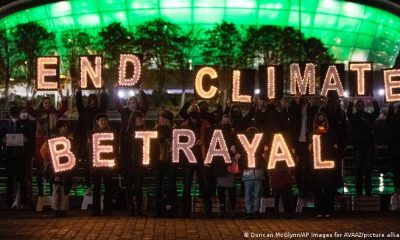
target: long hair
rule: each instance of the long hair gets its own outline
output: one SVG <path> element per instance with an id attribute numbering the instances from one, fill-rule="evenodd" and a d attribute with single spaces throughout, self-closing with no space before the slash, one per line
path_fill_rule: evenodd
<path id="1" fill-rule="evenodd" d="M 49 100 L 51 105 L 51 109 L 53 107 L 50 97 L 46 96 L 42 97 L 38 105 L 37 110 L 37 111 L 41 112 L 46 111 L 43 106 L 43 104 L 45 100 Z"/>
<path id="2" fill-rule="evenodd" d="M 140 111 L 134 111 L 130 114 L 127 127 L 125 133 L 129 135 L 130 134 L 132 134 L 132 132 L 135 127 L 135 123 L 137 118 L 142 117 L 140 118 L 144 118 L 144 114 Z"/>

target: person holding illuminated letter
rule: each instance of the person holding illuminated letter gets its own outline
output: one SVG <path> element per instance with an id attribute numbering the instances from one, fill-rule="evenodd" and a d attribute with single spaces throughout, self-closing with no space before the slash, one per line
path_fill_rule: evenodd
<path id="1" fill-rule="evenodd" d="M 325 216 L 326 217 L 331 217 L 334 211 L 334 198 L 337 186 L 335 183 L 336 179 L 334 178 L 335 174 L 335 160 L 337 157 L 338 151 L 338 146 L 336 143 L 337 133 L 329 130 L 330 126 L 326 114 L 320 110 L 316 116 L 313 125 L 314 132 L 312 136 L 313 142 L 309 147 L 314 159 L 314 169 L 315 173 L 314 176 L 315 206 L 318 218 Z"/>
<path id="2" fill-rule="evenodd" d="M 69 208 L 69 193 L 72 186 L 72 171 L 74 166 L 67 171 L 63 171 L 57 172 L 53 163 L 51 162 L 56 161 L 61 162 L 67 156 L 63 156 L 59 159 L 52 159 L 52 156 L 49 144 L 47 141 L 41 148 L 41 153 L 42 157 L 45 161 L 49 167 L 51 173 L 50 173 L 53 186 L 52 197 L 52 207 L 55 212 L 56 217 L 65 217 Z M 73 139 L 72 135 L 69 129 L 69 123 L 65 120 L 59 120 L 56 125 L 57 133 L 49 139 L 55 139 L 60 137 L 64 137 L 68 140 L 70 145 L 72 149 L 67 149 L 67 151 L 74 152 L 73 147 L 74 149 Z M 52 165 L 52 169 L 50 166 Z M 57 146 L 53 147 L 56 148 Z M 71 161 L 71 159 L 68 160 Z"/>
<path id="3" fill-rule="evenodd" d="M 107 114 L 101 113 L 96 115 L 93 130 L 92 132 L 88 134 L 88 147 L 90 150 L 90 156 L 92 160 L 91 170 L 93 182 L 93 216 L 101 216 L 101 210 L 100 204 L 101 196 L 101 189 L 102 181 L 104 184 L 103 215 L 112 215 L 112 196 L 113 190 L 112 181 L 112 177 L 114 170 L 116 155 L 116 144 L 115 135 L 109 126 Z"/>
<path id="4" fill-rule="evenodd" d="M 40 155 L 40 149 L 54 130 L 58 119 L 67 111 L 68 107 L 68 98 L 63 96 L 61 87 L 58 91 L 60 96 L 62 100 L 60 109 L 57 109 L 53 106 L 49 97 L 48 96 L 44 96 L 39 103 L 39 106 L 35 109 L 32 105 L 32 99 L 36 96 L 37 90 L 33 88 L 32 97 L 26 101 L 26 109 L 29 114 L 35 119 L 37 124 L 36 128 L 35 145 L 35 159 L 34 164 L 36 168 L 36 176 L 38 187 L 39 192 L 39 196 L 43 196 L 43 160 Z"/>
<path id="5" fill-rule="evenodd" d="M 159 112 L 158 118 L 158 122 L 155 129 L 159 135 L 153 150 L 153 160 L 151 164 L 154 169 L 154 175 L 156 198 L 157 205 L 156 208 L 156 213 L 158 217 L 162 217 L 167 216 L 172 217 L 176 212 L 176 202 L 177 198 L 176 185 L 176 167 L 172 163 L 172 130 L 174 126 L 173 120 L 174 116 L 172 112 L 166 110 Z M 167 181 L 166 189 L 164 189 L 164 179 Z"/>
<path id="6" fill-rule="evenodd" d="M 146 172 L 146 168 L 143 163 L 143 140 L 135 138 L 135 133 L 139 131 L 145 131 L 145 121 L 143 113 L 139 111 L 133 111 L 130 116 L 127 127 L 123 142 L 120 144 L 127 150 L 129 150 L 129 154 L 130 158 L 126 159 L 121 159 L 121 170 L 124 174 L 125 181 L 126 185 L 128 202 L 132 214 L 138 216 L 144 216 L 143 205 L 143 179 Z M 135 201 L 133 201 L 133 194 L 135 197 Z"/>
<path id="7" fill-rule="evenodd" d="M 350 102 L 347 108 L 347 116 L 351 123 L 354 148 L 354 154 L 356 169 L 356 191 L 358 196 L 361 196 L 363 192 L 363 185 L 365 188 L 365 193 L 367 196 L 371 196 L 372 186 L 372 178 L 371 173 L 372 163 L 372 159 L 374 155 L 375 144 L 374 135 L 373 122 L 379 117 L 380 111 L 378 103 L 374 100 L 372 102 L 373 108 L 373 112 L 369 113 L 365 111 L 365 104 L 362 99 L 357 100 L 355 105 L 356 113 L 353 113 L 353 102 Z"/>
<path id="8" fill-rule="evenodd" d="M 208 217 L 212 217 L 211 193 L 212 171 L 209 165 L 204 165 L 204 160 L 206 156 L 206 148 L 209 138 L 211 127 L 207 121 L 200 119 L 200 110 L 198 105 L 193 104 L 188 107 L 187 112 L 189 116 L 188 120 L 182 123 L 181 127 L 185 129 L 189 129 L 194 132 L 196 140 L 194 145 L 191 150 L 193 152 L 195 159 L 189 159 L 197 162 L 192 164 L 187 158 L 187 162 L 183 163 L 184 174 L 183 205 L 183 211 L 184 217 L 190 217 L 191 207 L 191 192 L 194 174 L 197 172 L 197 176 L 199 180 L 200 188 L 200 193 L 202 197 L 206 216 Z"/>
<path id="9" fill-rule="evenodd" d="M 107 94 L 104 88 L 98 96 L 94 93 L 89 94 L 86 106 L 83 101 L 82 90 L 78 81 L 78 88 L 75 95 L 76 103 L 76 107 L 79 115 L 77 123 L 80 127 L 76 129 L 76 141 L 81 144 L 77 144 L 77 156 L 80 158 L 84 168 L 85 168 L 85 183 L 87 188 L 86 193 L 90 195 L 92 191 L 91 187 L 90 176 L 90 167 L 89 152 L 87 147 L 85 143 L 87 138 L 87 134 L 92 130 L 95 116 L 100 113 L 105 113 L 107 110 Z"/>

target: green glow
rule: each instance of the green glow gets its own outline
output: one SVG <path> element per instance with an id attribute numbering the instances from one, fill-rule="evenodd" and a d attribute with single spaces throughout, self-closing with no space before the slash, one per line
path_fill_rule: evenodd
<path id="1" fill-rule="evenodd" d="M 271 25 L 299 27 L 299 0 L 293 0 L 156 0 L 72 0 L 48 4 L 14 13 L 0 20 L 0 25 L 9 29 L 21 23 L 35 21 L 41 24 L 49 30 L 57 34 L 69 30 L 89 30 L 93 33 L 114 21 L 118 21 L 131 30 L 137 25 L 154 18 L 163 17 L 170 21 L 183 26 L 197 25 L 207 28 L 224 20 L 240 25 Z M 307 0 L 301 7 L 301 29 L 306 37 L 319 37 L 339 62 L 356 61 L 373 61 L 381 67 L 389 67 L 393 65 L 400 46 L 400 17 L 383 10 L 350 2 L 330 0 Z M 64 50 L 58 41 L 59 54 L 63 54 Z"/>

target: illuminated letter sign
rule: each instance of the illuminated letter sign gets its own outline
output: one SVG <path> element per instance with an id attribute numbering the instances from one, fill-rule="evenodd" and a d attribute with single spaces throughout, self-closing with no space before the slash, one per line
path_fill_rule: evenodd
<path id="1" fill-rule="evenodd" d="M 101 144 L 102 141 L 114 141 L 114 133 L 110 132 L 104 132 L 102 133 L 95 133 L 92 135 L 93 159 L 93 167 L 107 167 L 111 168 L 115 166 L 115 159 L 114 157 L 110 159 L 105 159 L 100 156 L 103 154 L 110 154 L 114 155 L 114 148 L 112 144 Z"/>
<path id="2" fill-rule="evenodd" d="M 225 163 L 229 164 L 232 163 L 227 146 L 223 135 L 222 130 L 215 130 L 212 137 L 208 151 L 204 162 L 205 164 L 209 164 L 211 163 L 214 156 L 222 156 L 224 159 Z M 219 148 L 216 147 L 219 146 Z"/>
<path id="3" fill-rule="evenodd" d="M 197 98 L 204 99 L 212 99 L 216 97 L 217 97 L 218 89 L 214 86 L 210 84 L 206 85 L 210 85 L 209 89 L 207 92 L 204 88 L 204 83 L 203 78 L 207 75 L 209 76 L 211 80 L 216 79 L 217 79 L 218 75 L 215 69 L 210 67 L 203 67 L 197 72 L 195 80 L 195 94 Z"/>
<path id="4" fill-rule="evenodd" d="M 71 144 L 69 139 L 65 137 L 58 137 L 56 138 L 52 138 L 48 140 L 48 144 L 54 170 L 55 173 L 66 171 L 71 169 L 75 166 L 76 160 L 75 156 L 74 155 L 71 151 Z M 61 163 L 60 160 L 62 158 L 68 160 L 64 163 Z"/>
<path id="5" fill-rule="evenodd" d="M 299 64 L 297 63 L 292 63 L 290 66 L 290 93 L 294 95 L 296 92 L 297 94 L 296 89 L 298 86 L 298 90 L 301 95 L 306 95 L 307 93 L 307 85 L 308 87 L 308 92 L 311 96 L 315 94 L 315 65 L 312 63 L 307 63 L 304 72 L 304 77 L 302 77 Z"/>
<path id="6" fill-rule="evenodd" d="M 321 148 L 320 135 L 314 135 L 312 136 L 313 146 L 313 155 L 314 169 L 331 169 L 335 167 L 335 162 L 333 161 L 322 161 L 321 152 Z"/>
<path id="7" fill-rule="evenodd" d="M 367 63 L 349 63 L 349 71 L 350 69 L 349 75 L 350 83 L 349 81 L 350 91 L 350 96 L 364 96 L 368 94 L 372 96 L 373 91 L 372 80 L 373 82 L 372 75 L 372 63 L 371 63 L 365 62 Z"/>
<path id="8" fill-rule="evenodd" d="M 254 137 L 252 142 L 250 144 L 245 134 L 237 134 L 237 136 L 242 145 L 246 152 L 247 153 L 248 165 L 249 168 L 255 168 L 255 154 L 260 143 L 262 139 L 263 135 L 263 133 L 256 133 Z"/>
<path id="9" fill-rule="evenodd" d="M 81 88 L 84 89 L 100 89 L 102 86 L 102 57 L 100 56 L 81 56 L 80 59 L 80 76 L 81 76 L 80 80 Z M 89 87 L 88 78 L 88 77 L 91 79 L 92 87 Z M 93 67 L 94 64 L 94 69 Z"/>
<path id="10" fill-rule="evenodd" d="M 141 65 L 140 60 L 137 56 L 130 54 L 122 54 L 120 55 L 119 74 L 119 80 L 118 82 L 119 86 L 135 86 L 138 82 L 140 78 L 141 74 Z M 127 66 L 130 62 L 133 66 L 132 74 L 129 74 L 133 76 L 131 78 L 127 78 Z"/>
<path id="11" fill-rule="evenodd" d="M 59 81 L 59 57 L 57 56 L 53 56 L 49 57 L 38 57 L 36 61 L 37 66 L 36 75 L 36 84 L 37 90 L 56 90 L 58 89 Z"/>
<path id="12" fill-rule="evenodd" d="M 330 91 L 335 91 L 338 93 L 339 97 L 343 97 L 344 95 L 344 90 L 337 68 L 340 67 L 344 73 L 344 65 L 342 64 L 338 64 L 336 65 L 329 65 L 327 69 L 326 76 L 324 80 L 321 92 L 321 95 L 326 97 L 329 90 Z M 326 69 L 323 66 L 322 69 Z"/>
<path id="13" fill-rule="evenodd" d="M 143 139 L 143 165 L 149 165 L 150 161 L 150 141 L 151 139 L 155 139 L 159 136 L 158 135 L 157 131 L 136 131 L 135 134 L 135 138 L 139 138 Z"/>
<path id="14" fill-rule="evenodd" d="M 233 72 L 232 89 L 232 102 L 249 103 L 251 102 L 252 97 L 254 94 L 254 84 L 255 70 L 249 69 L 244 69 L 240 70 L 234 70 Z M 244 93 L 247 92 L 247 94 L 242 94 L 240 93 Z M 243 78 L 242 80 L 240 79 Z"/>
<path id="15" fill-rule="evenodd" d="M 193 131 L 188 129 L 174 129 L 173 132 L 172 153 L 172 162 L 175 163 L 179 163 L 179 152 L 181 149 L 186 156 L 190 164 L 191 163 L 197 163 L 196 159 L 191 149 L 195 144 L 196 139 Z M 180 139 L 181 137 L 185 137 L 188 139 L 187 142 L 181 142 Z"/>
<path id="16" fill-rule="evenodd" d="M 294 167 L 295 165 L 294 161 L 285 141 L 282 135 L 283 134 L 274 134 L 271 150 L 268 163 L 268 169 L 275 169 L 277 161 L 284 161 L 286 162 L 288 167 Z"/>
<path id="17" fill-rule="evenodd" d="M 388 102 L 395 102 L 400 101 L 400 69 L 387 69 L 383 71 L 385 88 L 386 100 Z"/>

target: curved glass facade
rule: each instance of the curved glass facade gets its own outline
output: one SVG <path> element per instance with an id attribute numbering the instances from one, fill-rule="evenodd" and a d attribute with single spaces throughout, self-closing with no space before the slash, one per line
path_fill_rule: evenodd
<path id="1" fill-rule="evenodd" d="M 27 9 L 8 15 L 0 20 L 0 26 L 11 28 L 20 23 L 37 22 L 45 27 L 50 31 L 56 33 L 60 54 L 63 52 L 59 33 L 69 30 L 81 30 L 95 33 L 101 28 L 115 21 L 119 21 L 126 27 L 133 30 L 135 26 L 149 20 L 160 17 L 183 26 L 190 26 L 197 25 L 207 28 L 224 20 L 240 25 L 267 25 L 290 26 L 297 28 L 301 25 L 301 30 L 306 37 L 316 37 L 320 39 L 339 62 L 356 61 L 372 61 L 382 67 L 392 67 L 400 47 L 400 17 L 394 14 L 377 8 L 345 1 L 325 0 L 304 0 L 299 8 L 299 0 L 71 0 L 47 4 Z M 301 17 L 301 24 L 298 23 Z"/>

